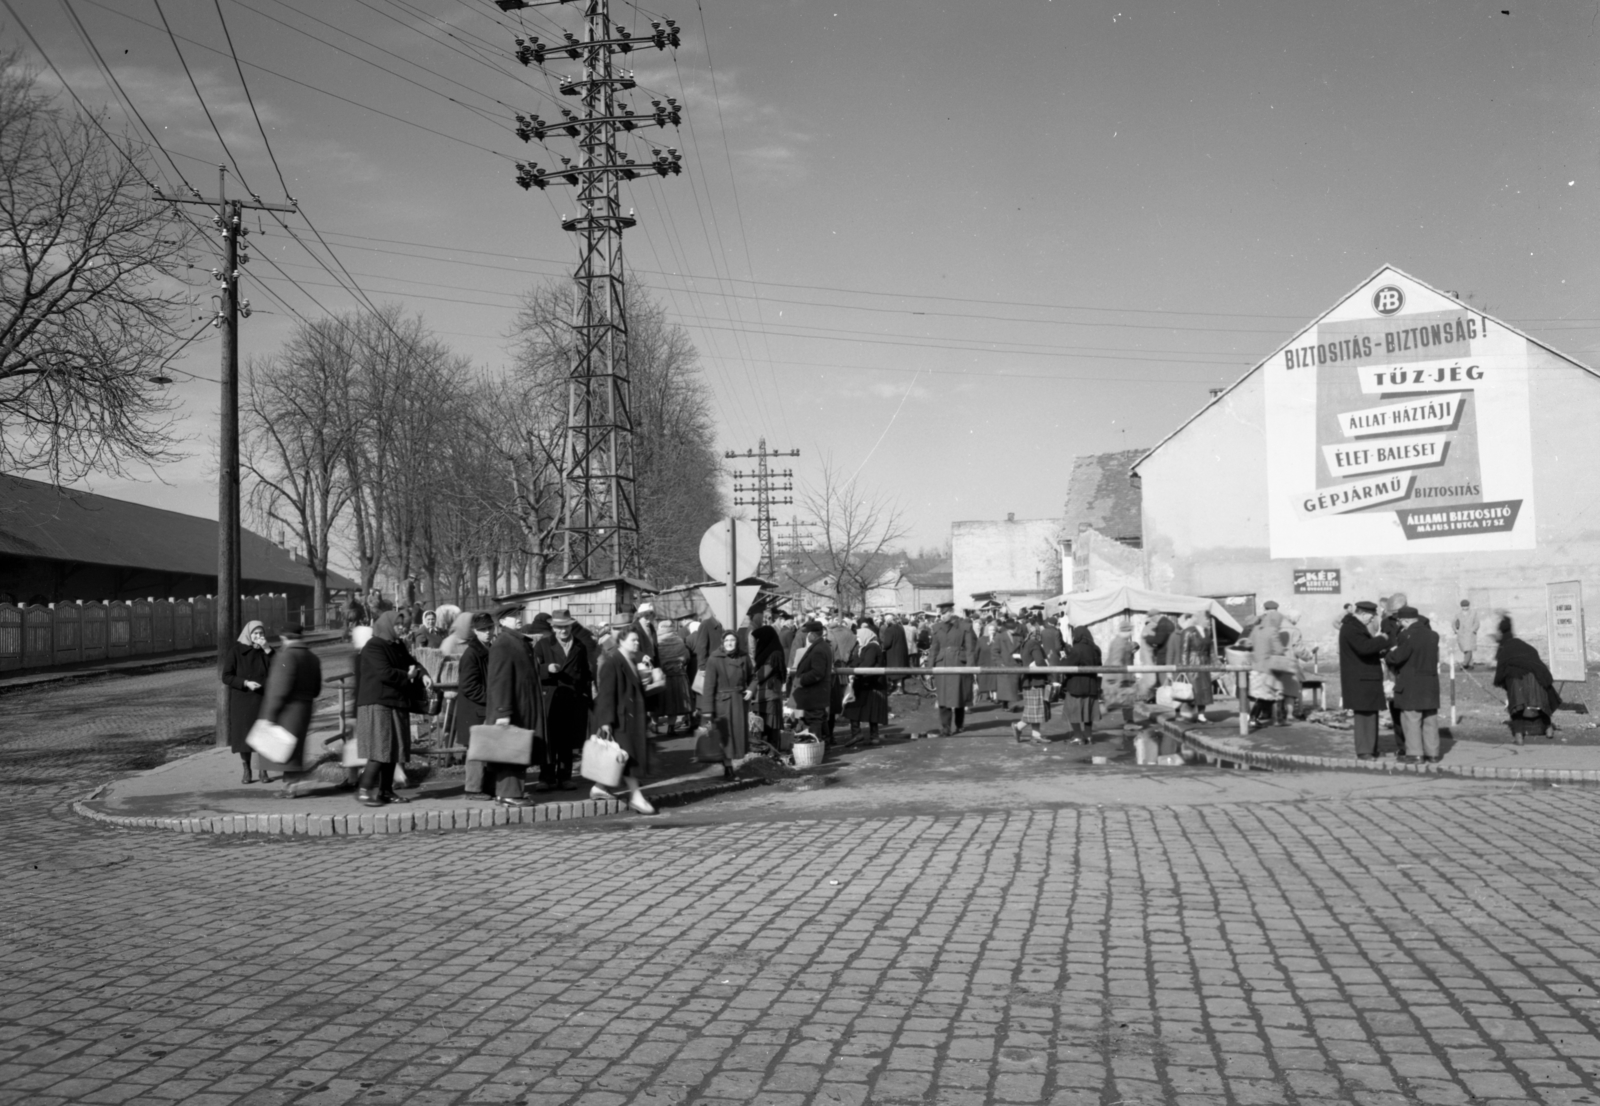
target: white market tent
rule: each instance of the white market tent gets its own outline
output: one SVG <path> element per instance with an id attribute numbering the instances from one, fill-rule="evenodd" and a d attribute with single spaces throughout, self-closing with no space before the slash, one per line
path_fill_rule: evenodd
<path id="1" fill-rule="evenodd" d="M 1045 601 L 1046 613 L 1053 615 L 1066 612 L 1070 624 L 1088 626 L 1128 613 L 1146 613 L 1154 611 L 1182 614 L 1207 614 L 1236 632 L 1242 632 L 1242 627 L 1225 608 L 1214 599 L 1157 592 L 1129 586 L 1112 586 L 1082 592 L 1062 594 Z"/>

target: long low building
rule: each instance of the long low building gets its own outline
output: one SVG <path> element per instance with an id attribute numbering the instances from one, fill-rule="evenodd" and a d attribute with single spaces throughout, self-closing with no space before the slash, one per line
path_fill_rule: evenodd
<path id="1" fill-rule="evenodd" d="M 27 604 L 205 595 L 216 592 L 218 525 L 212 520 L 16 477 L 0 476 L 0 602 Z M 241 594 L 287 594 L 289 610 L 312 606 L 314 581 L 308 564 L 259 534 L 241 531 Z M 327 583 L 331 590 L 354 590 L 358 583 L 331 572 Z"/>
<path id="2" fill-rule="evenodd" d="M 1583 604 L 1571 596 L 1600 597 L 1600 482 L 1593 478 L 1600 455 L 1600 377 L 1590 368 L 1447 293 L 1387 266 L 1373 274 L 1160 442 L 1131 467 L 1142 488 L 1143 541 L 1151 587 L 1201 595 L 1255 595 L 1300 610 L 1308 638 L 1329 643 L 1344 604 L 1401 592 L 1449 638 L 1449 626 L 1465 598 L 1481 614 L 1486 639 L 1496 611 L 1508 611 L 1540 649 L 1572 650 L 1583 640 Z"/>

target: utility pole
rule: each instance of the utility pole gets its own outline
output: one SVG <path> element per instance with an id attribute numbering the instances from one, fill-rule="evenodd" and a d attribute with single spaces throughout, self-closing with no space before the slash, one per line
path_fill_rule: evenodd
<path id="1" fill-rule="evenodd" d="M 573 581 L 623 575 L 638 571 L 638 540 L 622 232 L 637 223 L 632 213 L 621 213 L 620 184 L 651 172 L 664 177 L 682 172 L 678 148 L 652 149 L 652 160 L 637 160 L 618 145 L 640 128 L 678 126 L 681 118 L 677 100 L 651 100 L 652 111 L 636 114 L 619 95 L 637 86 L 632 71 L 617 67 L 614 56 L 640 48 L 675 49 L 681 40 L 674 21 L 652 21 L 650 34 L 633 35 L 610 19 L 610 0 L 570 0 L 583 5 L 584 37 L 565 31 L 562 41 L 546 43 L 534 36 L 516 39 L 518 62 L 543 68 L 547 58 L 561 56 L 582 64 L 582 77 L 559 75 L 559 94 L 577 99 L 580 110 L 562 108 L 560 121 L 548 121 L 535 114 L 517 116 L 519 138 L 543 144 L 547 137 L 564 135 L 575 141 L 578 157 L 560 156 L 560 167 L 517 162 L 516 183 L 525 190 L 562 182 L 577 189 L 578 215 L 562 219 L 562 228 L 579 236 L 579 262 L 575 272 L 574 353 L 568 381 L 568 411 L 562 458 L 562 506 L 561 525 L 563 577 Z M 569 0 L 494 0 L 503 12 L 567 4 Z"/>
<path id="2" fill-rule="evenodd" d="M 735 480 L 735 506 L 756 506 L 758 533 L 762 547 L 761 571 L 771 571 L 775 565 L 774 546 L 772 532 L 772 508 L 776 505 L 793 505 L 793 497 L 775 498 L 779 494 L 793 493 L 792 470 L 775 471 L 769 468 L 768 459 L 801 456 L 798 449 L 786 451 L 768 450 L 764 436 L 756 450 L 742 453 L 727 451 L 724 456 L 728 459 L 749 458 L 758 461 L 755 472 L 737 471 L 733 473 Z M 742 495 L 754 498 L 738 498 Z"/>
<path id="3" fill-rule="evenodd" d="M 211 271 L 220 286 L 219 309 L 212 325 L 222 330 L 218 503 L 218 565 L 215 604 L 217 660 L 219 675 L 240 631 L 240 486 L 238 400 L 238 318 L 250 316 L 249 301 L 239 299 L 241 268 L 249 259 L 242 240 L 249 235 L 241 216 L 244 209 L 295 213 L 298 208 L 292 204 L 271 204 L 254 197 L 248 201 L 226 199 L 226 167 L 219 166 L 219 195 L 208 198 L 196 191 L 193 197 L 166 196 L 157 190 L 154 198 L 176 204 L 200 204 L 218 209 L 214 222 L 223 236 L 223 267 Z M 231 735 L 226 686 L 219 686 L 217 704 L 217 744 L 228 745 Z"/>

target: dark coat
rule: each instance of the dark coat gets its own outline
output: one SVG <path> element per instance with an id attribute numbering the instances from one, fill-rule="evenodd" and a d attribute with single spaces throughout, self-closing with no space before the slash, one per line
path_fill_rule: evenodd
<path id="1" fill-rule="evenodd" d="M 751 636 L 752 644 L 749 648 L 759 699 L 763 701 L 781 701 L 787 678 L 787 666 L 785 652 L 776 630 L 768 626 L 758 627 Z"/>
<path id="2" fill-rule="evenodd" d="M 1073 641 L 1064 658 L 1064 665 L 1071 666 L 1097 667 L 1103 664 L 1101 651 L 1085 626 L 1074 629 Z M 1082 698 L 1098 698 L 1101 693 L 1101 681 L 1099 673 L 1068 674 L 1064 685 L 1066 694 Z"/>
<path id="3" fill-rule="evenodd" d="M 221 680 L 228 687 L 229 747 L 236 752 L 243 753 L 251 751 L 246 741 L 250 728 L 259 716 L 270 665 L 269 653 L 251 645 L 235 642 L 224 656 Z M 262 686 L 255 690 L 246 689 L 244 682 L 248 680 L 256 682 Z"/>
<path id="4" fill-rule="evenodd" d="M 719 651 L 707 663 L 704 687 L 700 700 L 700 709 L 718 734 L 724 759 L 736 759 L 748 753 L 748 716 L 751 706 L 743 697 L 754 678 L 750 659 L 741 653 L 731 656 Z"/>
<path id="5" fill-rule="evenodd" d="M 879 635 L 884 652 L 886 667 L 907 667 L 909 663 L 909 651 L 905 629 L 899 623 L 890 622 L 883 627 Z"/>
<path id="6" fill-rule="evenodd" d="M 853 724 L 881 725 L 888 723 L 887 676 L 858 675 L 853 676 L 855 699 L 844 707 L 844 715 Z M 884 666 L 884 650 L 874 639 L 863 646 L 857 643 L 848 660 L 849 667 L 875 668 Z"/>
<path id="7" fill-rule="evenodd" d="M 469 746 L 471 726 L 484 724 L 487 710 L 487 675 L 490 650 L 474 633 L 459 658 L 457 695 L 454 725 L 454 739 L 457 745 Z"/>
<path id="8" fill-rule="evenodd" d="M 777 630 L 785 657 L 792 655 L 794 642 L 797 636 L 797 629 L 791 621 Z"/>
<path id="9" fill-rule="evenodd" d="M 1405 711 L 1439 710 L 1441 697 L 1439 670 L 1439 637 L 1426 618 L 1421 618 L 1408 628 L 1401 630 L 1398 640 L 1387 653 L 1387 662 L 1393 672 L 1395 681 L 1393 702 L 1394 708 Z"/>
<path id="10" fill-rule="evenodd" d="M 639 658 L 642 662 L 647 657 L 653 665 L 658 666 L 659 637 L 655 622 L 639 619 L 634 622 L 632 628 L 639 634 L 640 640 Z"/>
<path id="11" fill-rule="evenodd" d="M 1365 626 L 1352 614 L 1342 619 L 1339 636 L 1339 647 L 1341 692 L 1344 708 L 1372 714 L 1388 708 L 1384 693 L 1382 659 L 1390 644 L 1383 637 L 1373 637 Z"/>
<path id="12" fill-rule="evenodd" d="M 1051 664 L 1042 633 L 1035 632 L 1028 635 L 1020 647 L 1020 663 L 1025 671 L 1030 664 L 1044 667 Z M 1023 674 L 1021 681 L 1024 688 L 1043 687 L 1052 682 L 1053 677 L 1048 673 L 1032 675 Z"/>
<path id="13" fill-rule="evenodd" d="M 642 684 L 633 663 L 622 652 L 601 658 L 596 680 L 596 695 L 593 710 L 593 720 L 595 727 L 610 726 L 612 737 L 629 756 L 625 773 L 636 778 L 648 773 L 649 757 L 648 740 L 648 719 Z"/>
<path id="14" fill-rule="evenodd" d="M 1014 655 L 1020 651 L 1020 647 L 1010 631 L 999 628 L 992 639 L 992 665 L 996 667 L 1016 667 L 1018 662 Z M 997 674 L 994 678 L 994 689 L 998 700 L 1005 703 L 1017 702 L 1021 700 L 1020 681 L 1016 676 Z"/>
<path id="15" fill-rule="evenodd" d="M 267 678 L 259 718 L 275 723 L 303 741 L 309 731 L 315 702 L 322 689 L 322 669 L 320 659 L 307 648 L 295 646 L 279 650 Z"/>
<path id="16" fill-rule="evenodd" d="M 972 666 L 977 662 L 978 642 L 969 622 L 958 618 L 947 623 L 942 621 L 936 624 L 931 632 L 926 667 L 955 667 Z M 968 675 L 936 675 L 935 680 L 937 704 L 940 708 L 965 708 L 973 699 L 973 678 Z"/>
<path id="17" fill-rule="evenodd" d="M 412 683 L 407 675 L 408 669 L 419 664 L 404 643 L 399 641 L 387 642 L 373 636 L 364 647 L 358 656 L 356 700 L 357 707 L 376 705 L 403 712 L 408 711 L 412 705 L 408 694 Z"/>
<path id="18" fill-rule="evenodd" d="M 724 630 L 719 620 L 713 615 L 707 615 L 689 636 L 688 644 L 696 659 L 696 671 L 703 670 L 712 656 L 721 649 Z"/>
<path id="19" fill-rule="evenodd" d="M 1059 629 L 1056 625 L 1048 623 L 1042 628 L 1042 644 L 1050 665 L 1054 666 L 1062 664 L 1062 658 L 1065 652 L 1065 644 Z"/>
<path id="20" fill-rule="evenodd" d="M 553 636 L 542 636 L 533 646 L 532 655 L 538 681 L 538 690 L 546 735 L 552 751 L 564 755 L 581 748 L 586 737 L 594 676 L 589 649 L 575 635 L 566 651 Z M 558 666 L 558 672 L 549 672 L 550 665 Z"/>
<path id="21" fill-rule="evenodd" d="M 531 643 L 520 631 L 501 629 L 488 651 L 486 720 L 492 724 L 508 718 L 511 725 L 542 733 L 538 692 Z"/>
<path id="22" fill-rule="evenodd" d="M 827 711 L 829 707 L 832 669 L 832 653 L 827 643 L 824 639 L 811 646 L 797 664 L 792 674 L 792 692 L 796 705 L 800 710 L 810 712 Z"/>

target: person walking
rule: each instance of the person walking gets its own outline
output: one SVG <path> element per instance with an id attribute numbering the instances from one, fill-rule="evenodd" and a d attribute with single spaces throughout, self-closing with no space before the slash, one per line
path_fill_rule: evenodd
<path id="1" fill-rule="evenodd" d="M 857 674 L 853 677 L 854 699 L 843 708 L 850 728 L 846 744 L 853 745 L 860 739 L 859 727 L 864 723 L 868 728 L 868 744 L 879 744 L 879 727 L 888 721 L 887 676 Z M 882 667 L 884 663 L 884 652 L 870 621 L 863 620 L 856 633 L 856 641 L 848 660 L 848 666 L 854 668 Z"/>
<path id="2" fill-rule="evenodd" d="M 1563 702 L 1555 687 L 1553 676 L 1534 647 L 1515 635 L 1511 617 L 1503 616 L 1499 621 L 1495 635 L 1497 642 L 1494 685 L 1507 693 L 1508 724 L 1516 744 L 1522 745 L 1526 736 L 1550 737 L 1552 714 Z"/>
<path id="3" fill-rule="evenodd" d="M 1452 622 L 1458 650 L 1462 653 L 1464 669 L 1471 671 L 1476 642 L 1480 629 L 1480 620 L 1469 599 L 1461 599 L 1460 604 L 1460 611 Z"/>
<path id="4" fill-rule="evenodd" d="M 243 770 L 242 784 L 254 783 L 252 769 L 252 750 L 247 743 L 249 731 L 260 714 L 272 651 L 268 645 L 263 623 L 253 619 L 245 625 L 236 641 L 224 656 L 221 680 L 228 688 L 227 703 L 229 748 L 241 758 Z M 259 782 L 270 782 L 263 760 L 259 775 Z"/>
<path id="5" fill-rule="evenodd" d="M 1387 704 L 1384 689 L 1383 657 L 1391 642 L 1378 629 L 1380 624 L 1377 604 L 1363 599 L 1356 603 L 1353 611 L 1341 621 L 1339 637 L 1339 663 L 1342 705 L 1353 712 L 1355 752 L 1358 759 L 1373 759 L 1377 757 L 1379 735 L 1378 716 Z"/>
<path id="6" fill-rule="evenodd" d="M 578 758 L 587 735 L 594 677 L 595 656 L 578 635 L 576 621 L 568 609 L 557 609 L 550 614 L 551 634 L 540 638 L 533 646 L 532 658 L 537 677 L 543 735 L 545 739 L 545 762 L 541 773 L 544 784 L 555 789 L 568 789 L 573 786 L 574 762 Z"/>
<path id="7" fill-rule="evenodd" d="M 1410 605 L 1399 608 L 1395 616 L 1400 628 L 1398 638 L 1387 654 L 1387 662 L 1394 675 L 1394 703 L 1399 710 L 1405 743 L 1404 763 L 1437 762 L 1440 758 L 1440 740 L 1438 710 L 1440 705 L 1439 638 L 1427 619 Z"/>
<path id="8" fill-rule="evenodd" d="M 428 678 L 401 638 L 401 618 L 395 610 L 379 613 L 372 626 L 372 635 L 359 655 L 356 697 L 356 738 L 358 755 L 366 760 L 358 783 L 358 801 L 369 806 L 408 802 L 394 792 L 396 765 L 407 758 L 410 748 L 410 695 L 419 677 L 427 685 Z"/>
<path id="9" fill-rule="evenodd" d="M 267 677 L 258 719 L 280 726 L 296 738 L 296 746 L 283 766 L 284 797 L 295 797 L 297 784 L 290 776 L 302 777 L 306 771 L 305 761 L 306 743 L 314 711 L 315 701 L 322 689 L 322 668 L 320 660 L 305 643 L 302 626 L 293 623 L 282 631 L 280 645 Z"/>
<path id="10" fill-rule="evenodd" d="M 970 624 L 955 615 L 953 601 L 939 603 L 940 618 L 931 631 L 925 667 L 960 667 L 974 665 L 977 655 L 977 642 Z M 953 736 L 964 729 L 966 707 L 973 699 L 973 678 L 969 675 L 940 674 L 934 677 L 941 736 Z"/>
<path id="11" fill-rule="evenodd" d="M 466 638 L 456 656 L 458 665 L 453 737 L 454 744 L 462 749 L 470 747 L 471 727 L 485 723 L 488 709 L 488 690 L 487 679 L 491 641 L 495 626 L 494 618 L 486 611 L 459 615 L 451 636 L 456 637 L 459 633 L 461 619 L 467 620 Z M 483 761 L 467 761 L 464 795 L 468 800 L 487 800 L 494 797 L 495 787 L 483 788 Z"/>
<path id="12" fill-rule="evenodd" d="M 824 628 L 821 622 L 811 619 L 802 626 L 804 642 L 791 670 L 791 692 L 796 706 L 802 713 L 802 728 L 815 736 L 826 738 L 825 728 L 828 714 L 833 673 L 832 653 L 824 638 Z"/>
<path id="13" fill-rule="evenodd" d="M 708 662 L 699 706 L 705 723 L 716 737 L 725 779 L 734 779 L 733 762 L 747 755 L 749 743 L 748 715 L 752 707 L 754 672 L 750 659 L 740 646 L 737 633 L 728 631 Z"/>
<path id="14" fill-rule="evenodd" d="M 543 735 L 532 645 L 522 628 L 522 606 L 509 603 L 496 611 L 498 630 L 488 651 L 486 677 L 486 719 L 492 724 L 532 730 L 537 738 Z M 526 795 L 526 765 L 498 762 L 468 760 L 469 792 L 475 782 L 479 791 L 493 795 L 497 803 L 508 806 L 530 806 L 534 803 Z"/>
<path id="15" fill-rule="evenodd" d="M 641 636 L 630 620 L 613 625 L 616 636 L 616 652 L 602 657 L 598 667 L 593 719 L 599 734 L 616 742 L 628 757 L 621 785 L 628 791 L 628 806 L 639 814 L 655 814 L 657 809 L 642 795 L 640 782 L 650 772 L 650 754 L 648 738 L 648 720 L 642 683 L 636 666 L 641 656 Z M 591 799 L 609 799 L 617 797 L 596 783 L 591 790 Z"/>

